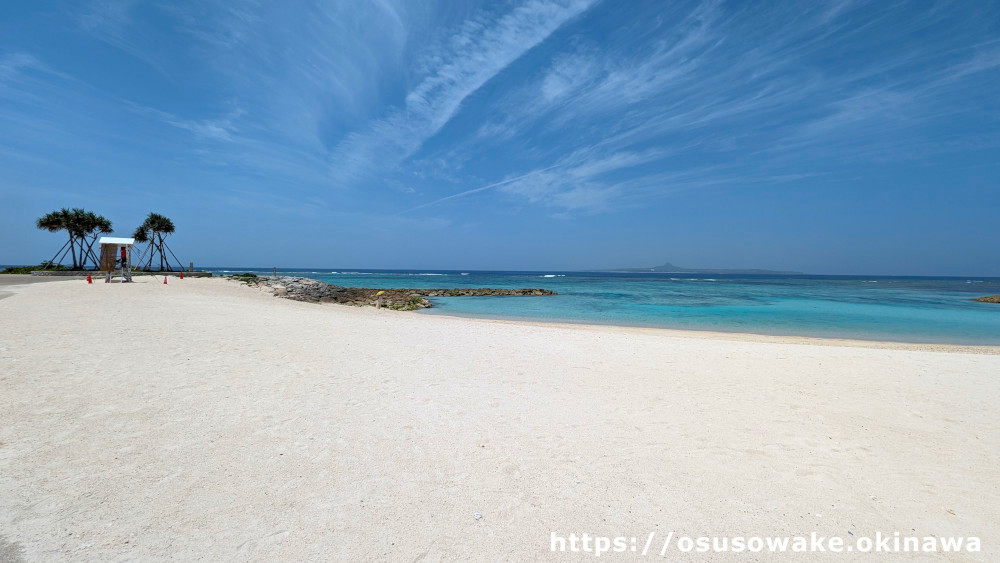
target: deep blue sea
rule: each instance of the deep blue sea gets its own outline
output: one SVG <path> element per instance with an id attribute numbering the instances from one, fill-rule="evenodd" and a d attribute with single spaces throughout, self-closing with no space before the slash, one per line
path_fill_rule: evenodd
<path id="1" fill-rule="evenodd" d="M 557 297 L 457 297 L 432 299 L 434 307 L 418 313 L 548 321 L 610 324 L 617 325 L 896 341 L 988 345 L 1000 345 L 1000 305 L 970 301 L 975 297 L 1000 294 L 1000 278 L 956 278 L 837 276 L 706 275 L 645 273 L 452 271 L 314 270 L 278 269 L 281 274 L 311 277 L 342 286 L 416 288 L 490 287 L 497 288 L 536 287 L 557 291 Z M 213 268 L 216 273 L 247 272 L 270 275 L 271 269 Z"/>

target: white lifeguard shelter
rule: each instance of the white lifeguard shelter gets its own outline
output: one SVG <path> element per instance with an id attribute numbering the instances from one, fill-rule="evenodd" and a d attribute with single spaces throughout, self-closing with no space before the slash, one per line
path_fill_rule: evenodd
<path id="1" fill-rule="evenodd" d="M 135 243 L 135 238 L 107 237 L 101 237 L 99 241 L 100 249 L 100 269 L 106 272 L 105 282 L 110 284 L 116 272 L 120 277 L 120 283 L 132 282 L 131 250 Z"/>

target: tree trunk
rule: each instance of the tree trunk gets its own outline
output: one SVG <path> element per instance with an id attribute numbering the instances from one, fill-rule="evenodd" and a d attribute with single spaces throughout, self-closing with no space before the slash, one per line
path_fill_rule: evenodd
<path id="1" fill-rule="evenodd" d="M 86 236 L 81 236 L 79 240 L 79 255 L 80 253 L 79 261 L 79 265 L 81 269 L 86 269 L 86 262 L 87 262 L 85 253 L 86 249 Z"/>
<path id="2" fill-rule="evenodd" d="M 160 256 L 160 271 L 164 271 L 164 258 L 163 243 L 163 239 L 162 235 L 158 234 L 157 236 L 159 243 L 157 248 Z"/>
<path id="3" fill-rule="evenodd" d="M 76 250 L 76 244 L 75 237 L 71 234 L 69 235 L 70 249 L 70 253 L 72 256 L 72 267 L 74 270 L 78 268 L 78 264 Z"/>

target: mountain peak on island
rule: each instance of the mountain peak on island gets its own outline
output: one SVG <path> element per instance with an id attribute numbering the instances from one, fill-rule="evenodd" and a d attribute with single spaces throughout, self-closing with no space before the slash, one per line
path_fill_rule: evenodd
<path id="1" fill-rule="evenodd" d="M 642 273 L 646 272 L 667 273 L 694 274 L 745 274 L 768 275 L 802 275 L 804 272 L 792 271 L 781 271 L 762 269 L 730 269 L 708 268 L 684 268 L 667 262 L 661 265 L 648 268 L 626 268 L 611 271 L 630 273 Z"/>

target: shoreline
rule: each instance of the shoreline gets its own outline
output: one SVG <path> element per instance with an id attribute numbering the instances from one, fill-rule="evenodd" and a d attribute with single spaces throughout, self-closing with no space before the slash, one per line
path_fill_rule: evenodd
<path id="1" fill-rule="evenodd" d="M 493 323 L 586 330 L 614 329 L 629 332 L 659 334 L 673 337 L 741 342 L 749 342 L 859 348 L 882 350 L 907 350 L 925 352 L 991 355 L 1000 355 L 1000 346 L 896 341 L 798 335 L 778 335 L 748 332 L 739 332 L 647 326 L 623 325 L 608 323 L 573 322 L 561 320 L 541 320 L 502 318 L 449 313 L 438 309 L 431 313 L 426 310 L 404 311 L 389 311 L 402 314 L 409 313 L 428 318 L 461 319 L 483 323 Z M 0 299 L 14 295 L 10 288 L 19 285 L 31 285 L 38 283 L 80 282 L 81 281 L 32 276 L 22 276 L 31 280 L 17 284 L 0 284 L 6 286 L 4 290 L 0 290 Z M 232 288 L 239 290 L 254 289 L 263 295 L 274 296 L 264 292 L 265 286 L 260 287 L 240 285 L 224 276 L 205 278 L 190 278 L 212 283 L 229 282 Z M 315 306 L 329 306 L 351 309 L 364 309 L 364 307 L 334 303 L 314 303 L 300 302 Z"/>
<path id="2" fill-rule="evenodd" d="M 1000 355 L 1000 345 L 978 344 L 964 344 L 945 342 L 919 342 L 872 338 L 854 338 L 834 336 L 778 334 L 643 325 L 589 322 L 558 319 L 551 320 L 484 315 L 480 316 L 474 313 L 448 312 L 433 306 L 425 297 L 450 297 L 436 293 L 453 291 L 446 289 L 407 288 L 367 288 L 343 287 L 313 278 L 294 276 L 282 276 L 273 279 L 267 276 L 258 276 L 251 280 L 240 280 L 238 276 L 218 276 L 229 281 L 238 281 L 242 285 L 272 292 L 275 296 L 296 300 L 325 303 L 322 291 L 316 292 L 315 288 L 319 285 L 331 290 L 360 295 L 366 298 L 350 299 L 337 299 L 336 304 L 352 306 L 373 305 L 375 292 L 399 294 L 405 299 L 407 294 L 423 296 L 423 304 L 416 307 L 404 307 L 401 311 L 417 311 L 427 316 L 446 317 L 527 324 L 567 326 L 612 327 L 619 329 L 633 329 L 666 331 L 674 333 L 694 333 L 700 337 L 738 341 L 753 341 L 876 348 Z M 292 296 L 284 289 L 288 282 L 307 284 L 306 290 L 313 290 L 314 294 L 310 300 Z M 473 292 L 505 292 L 521 292 L 525 295 L 543 296 L 540 289 L 509 289 L 493 290 L 480 288 L 465 290 Z"/>
<path id="3" fill-rule="evenodd" d="M 551 326 L 563 328 L 593 329 L 611 328 L 624 330 L 647 331 L 666 334 L 671 336 L 715 340 L 729 340 L 735 342 L 751 342 L 864 348 L 894 350 L 905 350 L 973 354 L 1000 355 L 1000 345 L 971 345 L 947 343 L 909 342 L 904 341 L 876 340 L 797 335 L 781 335 L 747 332 L 739 332 L 647 326 L 625 325 L 606 323 L 571 322 L 562 320 L 546 321 L 523 319 L 511 319 L 438 312 L 421 311 L 412 311 L 419 316 L 464 319 L 475 321 L 535 326 Z"/>
<path id="4" fill-rule="evenodd" d="M 594 329 L 604 327 L 610 327 L 621 330 L 658 331 L 672 336 L 743 342 L 787 343 L 805 345 L 818 345 L 880 349 L 927 351 L 973 354 L 1000 355 L 1000 345 L 984 345 L 884 340 L 804 335 L 783 335 L 747 332 L 710 330 L 706 329 L 631 325 L 610 323 L 576 322 L 561 320 L 540 320 L 524 318 L 507 318 L 458 313 L 441 312 L 443 309 L 427 307 L 413 310 L 397 311 L 417 313 L 422 316 L 452 318 L 535 326 L 578 327 Z M 321 305 L 358 306 L 344 303 L 313 303 Z M 346 288 L 348 289 L 375 292 L 378 288 Z M 255 287 L 262 290 L 272 289 L 268 284 L 245 287 Z M 386 290 L 401 292 L 409 291 L 405 288 Z M 438 291 L 442 290 L 427 290 L 417 288 L 414 292 Z M 313 278 L 300 278 L 316 282 Z M 233 279 L 220 276 L 218 279 Z M 332 285 L 327 282 L 318 282 L 327 285 Z"/>

